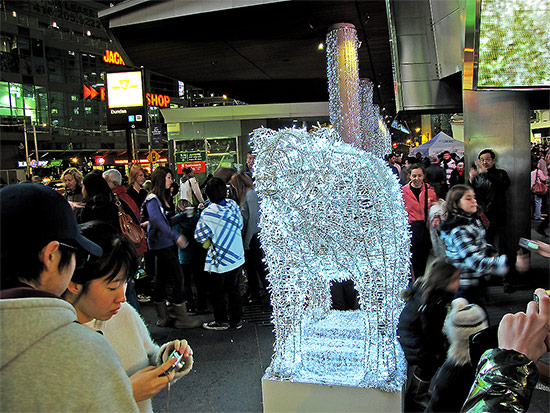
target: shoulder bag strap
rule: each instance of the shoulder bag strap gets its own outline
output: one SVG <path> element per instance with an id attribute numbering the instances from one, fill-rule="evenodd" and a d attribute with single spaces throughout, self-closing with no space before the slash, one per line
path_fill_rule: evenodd
<path id="1" fill-rule="evenodd" d="M 428 186 L 429 185 L 425 184 L 425 204 L 424 208 L 425 216 L 425 220 L 427 223 L 428 219 Z"/>
<path id="2" fill-rule="evenodd" d="M 115 197 L 115 204 L 116 204 L 118 208 L 118 212 L 119 216 L 125 214 L 125 213 L 122 207 L 121 203 L 117 194 L 113 194 Z"/>

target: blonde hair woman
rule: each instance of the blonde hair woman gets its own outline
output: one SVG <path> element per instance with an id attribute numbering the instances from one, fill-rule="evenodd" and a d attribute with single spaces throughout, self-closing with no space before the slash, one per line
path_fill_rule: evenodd
<path id="1" fill-rule="evenodd" d="M 143 188 L 143 185 L 145 181 L 145 170 L 141 166 L 137 165 L 133 165 L 130 169 L 129 174 L 129 180 L 127 190 L 128 195 L 132 198 L 138 207 L 140 209 L 144 201 L 147 196 L 148 191 Z"/>

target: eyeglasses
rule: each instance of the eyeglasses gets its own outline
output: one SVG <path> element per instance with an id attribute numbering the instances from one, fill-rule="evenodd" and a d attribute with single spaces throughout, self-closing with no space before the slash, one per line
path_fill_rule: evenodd
<path id="1" fill-rule="evenodd" d="M 75 253 L 75 266 L 78 270 L 84 267 L 86 263 L 90 260 L 90 254 L 88 254 L 81 250 L 71 245 L 61 242 L 59 242 L 59 245 Z"/>

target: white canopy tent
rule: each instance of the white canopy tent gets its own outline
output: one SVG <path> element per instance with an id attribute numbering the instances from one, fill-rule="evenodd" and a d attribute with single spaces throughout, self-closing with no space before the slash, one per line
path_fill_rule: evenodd
<path id="1" fill-rule="evenodd" d="M 410 151 L 410 155 L 413 156 L 420 152 L 424 156 L 438 155 L 444 151 L 448 151 L 451 153 L 455 153 L 461 157 L 464 155 L 464 142 L 455 139 L 451 137 L 443 132 L 437 133 L 437 135 L 427 142 L 417 147 L 412 148 Z"/>

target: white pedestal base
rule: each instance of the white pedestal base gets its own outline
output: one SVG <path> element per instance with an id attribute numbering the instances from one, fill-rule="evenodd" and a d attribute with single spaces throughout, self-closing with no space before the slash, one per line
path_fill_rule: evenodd
<path id="1" fill-rule="evenodd" d="M 388 413 L 401 412 L 401 392 L 384 392 L 376 389 L 341 386 L 335 386 L 305 383 L 290 382 L 262 379 L 263 409 L 265 413 L 278 412 L 380 412 Z"/>

